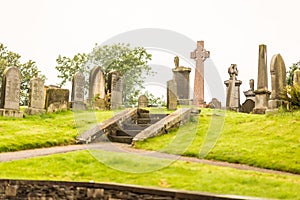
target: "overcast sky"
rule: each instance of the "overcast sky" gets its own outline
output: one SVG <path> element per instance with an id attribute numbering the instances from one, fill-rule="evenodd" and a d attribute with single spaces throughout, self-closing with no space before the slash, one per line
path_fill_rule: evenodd
<path id="1" fill-rule="evenodd" d="M 5 44 L 12 51 L 19 53 L 25 62 L 30 59 L 36 61 L 39 68 L 48 77 L 47 84 L 54 84 L 58 82 L 56 78 L 57 73 L 54 68 L 56 64 L 55 60 L 59 54 L 68 56 L 72 56 L 79 52 L 90 52 L 95 43 L 102 43 L 114 36 L 132 30 L 144 28 L 155 28 L 173 30 L 195 41 L 195 48 L 197 40 L 204 40 L 206 49 L 210 51 L 210 58 L 218 70 L 223 81 L 228 79 L 227 69 L 231 63 L 237 64 L 239 71 L 239 79 L 243 81 L 241 92 L 249 88 L 248 80 L 252 78 L 257 79 L 258 44 L 267 44 L 268 66 L 272 56 L 277 53 L 281 54 L 287 67 L 300 60 L 300 29 L 299 25 L 300 19 L 300 4 L 298 0 L 190 0 L 183 1 L 161 0 L 144 1 L 140 0 L 111 0 L 107 1 L 95 0 L 0 0 L 1 4 L 0 19 L 1 17 L 0 42 Z M 173 59 L 166 56 L 166 60 L 160 62 L 164 65 L 173 65 Z M 159 65 L 160 59 L 154 57 L 154 62 Z"/>

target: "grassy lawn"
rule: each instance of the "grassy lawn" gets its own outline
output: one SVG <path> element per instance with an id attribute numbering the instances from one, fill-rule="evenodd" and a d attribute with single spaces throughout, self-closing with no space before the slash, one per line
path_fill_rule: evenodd
<path id="1" fill-rule="evenodd" d="M 18 118 L 0 117 L 0 152 L 15 151 L 43 147 L 62 145 L 73 144 L 77 135 L 90 127 L 94 126 L 95 124 L 109 118 L 113 115 L 113 111 L 104 111 L 90 112 L 92 111 L 79 112 L 66 111 L 62 112 L 31 116 L 26 115 L 25 118 Z"/>
<path id="2" fill-rule="evenodd" d="M 222 167 L 180 161 L 176 161 L 170 164 L 169 160 L 138 156 L 133 156 L 122 153 L 113 153 L 96 150 L 93 150 L 92 154 L 88 151 L 83 151 L 73 152 L 10 162 L 0 163 L 0 178 L 19 179 L 52 180 L 81 181 L 111 182 L 168 188 L 172 188 L 184 190 L 207 192 L 222 194 L 230 194 L 271 198 L 282 199 L 300 199 L 300 178 L 292 175 L 277 175 L 250 171 L 246 171 Z M 140 173 L 135 173 L 125 172 L 129 169 Z M 146 168 L 155 170 L 142 173 Z M 102 161 L 96 160 L 95 157 Z"/>
<path id="3" fill-rule="evenodd" d="M 214 147 L 205 156 L 206 159 L 220 160 L 235 163 L 241 163 L 253 166 L 264 168 L 286 171 L 300 174 L 300 112 L 286 113 L 279 113 L 275 115 L 256 115 L 230 112 L 226 112 L 226 116 L 218 115 L 213 115 L 211 110 L 207 109 L 203 109 L 199 119 L 199 123 L 189 123 L 183 126 L 178 130 L 173 130 L 168 134 L 153 138 L 147 140 L 136 144 L 136 148 L 141 148 L 190 156 L 199 157 L 201 152 L 205 152 L 209 146 Z M 181 143 L 179 137 L 183 141 L 187 141 Z M 207 139 L 204 138 L 208 135 Z"/>

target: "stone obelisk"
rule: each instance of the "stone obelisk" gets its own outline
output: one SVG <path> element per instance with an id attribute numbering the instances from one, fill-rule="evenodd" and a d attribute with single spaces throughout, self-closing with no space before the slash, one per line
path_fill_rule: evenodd
<path id="1" fill-rule="evenodd" d="M 268 102 L 270 94 L 270 91 L 268 91 L 268 79 L 267 60 L 267 49 L 266 45 L 262 44 L 260 46 L 259 44 L 259 49 L 258 68 L 258 69 L 257 90 L 254 91 L 255 95 L 255 106 L 253 110 L 254 115 L 255 114 L 264 114 L 268 107 Z"/>
<path id="2" fill-rule="evenodd" d="M 204 61 L 210 56 L 210 52 L 205 50 L 204 47 L 204 41 L 197 41 L 197 48 L 192 52 L 191 53 L 191 58 L 196 60 L 195 78 L 194 83 L 194 89 L 193 104 L 197 107 L 201 107 L 199 108 L 205 107 L 204 94 Z"/>

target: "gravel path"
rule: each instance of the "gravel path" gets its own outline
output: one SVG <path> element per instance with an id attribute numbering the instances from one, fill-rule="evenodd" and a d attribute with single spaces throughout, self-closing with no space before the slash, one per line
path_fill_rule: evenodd
<path id="1" fill-rule="evenodd" d="M 296 176 L 300 178 L 300 175 L 286 172 L 279 171 L 260 168 L 250 166 L 241 164 L 237 164 L 210 160 L 200 159 L 191 157 L 187 157 L 170 154 L 152 151 L 131 148 L 131 146 L 126 144 L 105 142 L 107 143 L 98 143 L 86 145 L 74 145 L 53 147 L 28 150 L 14 152 L 0 153 L 0 162 L 7 162 L 11 161 L 24 159 L 29 158 L 49 155 L 70 152 L 74 151 L 87 150 L 91 150 L 96 149 L 106 151 L 115 152 L 119 152 L 135 154 L 141 156 L 145 156 L 166 159 L 179 160 L 188 162 L 192 162 L 225 167 L 233 168 L 241 170 L 248 170 L 266 173 Z"/>

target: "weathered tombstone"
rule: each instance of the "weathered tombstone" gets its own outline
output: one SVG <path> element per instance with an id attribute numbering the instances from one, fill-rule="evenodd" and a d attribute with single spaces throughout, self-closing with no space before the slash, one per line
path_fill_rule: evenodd
<path id="1" fill-rule="evenodd" d="M 249 83 L 250 87 L 250 89 L 246 91 L 244 91 L 244 95 L 246 96 L 246 100 L 245 101 L 242 105 L 240 111 L 246 113 L 251 113 L 253 110 L 255 106 L 255 101 L 254 84 L 254 79 L 250 79 Z"/>
<path id="2" fill-rule="evenodd" d="M 19 111 L 21 110 L 19 105 L 20 101 L 20 93 L 21 75 L 19 69 L 15 67 L 9 67 L 5 69 L 3 73 L 1 101 L 0 112 L 0 116 L 19 117 L 23 117 L 23 113 Z"/>
<path id="3" fill-rule="evenodd" d="M 141 95 L 140 97 L 139 95 L 138 102 L 138 108 L 144 108 L 148 107 L 148 99 L 145 95 Z"/>
<path id="4" fill-rule="evenodd" d="M 69 101 L 69 90 L 67 89 L 55 88 L 51 87 L 46 90 L 46 94 L 45 107 L 47 112 L 49 112 L 49 113 L 68 109 Z"/>
<path id="5" fill-rule="evenodd" d="M 246 96 L 246 100 L 250 99 L 254 101 L 255 103 L 255 99 L 254 86 L 254 79 L 250 79 L 249 81 L 250 89 L 246 91 L 244 91 L 244 95 Z"/>
<path id="6" fill-rule="evenodd" d="M 221 109 L 222 105 L 221 107 L 221 102 L 216 98 L 212 98 L 211 102 L 208 103 L 207 108 L 216 109 Z"/>
<path id="7" fill-rule="evenodd" d="M 84 93 L 85 79 L 84 74 L 80 72 L 76 72 L 74 76 L 73 75 L 72 83 L 72 87 L 71 102 L 72 110 L 86 110 L 86 106 L 84 103 Z"/>
<path id="8" fill-rule="evenodd" d="M 240 86 L 242 83 L 242 81 L 238 80 L 237 80 L 236 76 L 238 76 L 237 64 L 232 64 L 231 65 L 228 69 L 228 73 L 230 77 L 228 81 L 227 79 L 224 83 L 226 86 L 227 95 L 226 98 L 226 109 L 230 110 L 239 111 L 240 107 Z"/>
<path id="9" fill-rule="evenodd" d="M 271 62 L 270 68 L 271 78 L 271 87 L 272 85 L 271 97 L 269 101 L 268 102 L 268 108 L 269 110 L 273 110 L 278 109 L 280 106 L 284 105 L 284 101 L 282 97 L 283 94 L 286 86 L 286 69 L 285 64 L 281 55 L 277 54 L 272 57 Z"/>
<path id="10" fill-rule="evenodd" d="M 89 88 L 88 101 L 91 107 L 92 108 L 101 109 L 105 109 L 105 99 L 106 95 L 105 90 L 105 78 L 104 73 L 101 67 L 97 66 L 99 67 L 95 67 L 91 70 L 89 80 Z"/>
<path id="11" fill-rule="evenodd" d="M 193 104 L 198 107 L 205 107 L 204 94 L 204 61 L 210 56 L 210 52 L 205 50 L 204 47 L 204 41 L 197 41 L 197 48 L 192 52 L 191 53 L 191 58 L 196 60 L 195 78 L 194 83 L 194 91 Z"/>
<path id="12" fill-rule="evenodd" d="M 253 91 L 255 92 L 255 108 L 253 109 L 253 113 L 256 114 L 265 114 L 266 110 L 267 110 L 270 93 L 268 90 L 268 81 L 267 62 L 267 49 L 266 45 L 262 44 L 260 45 L 259 46 L 259 50 L 258 69 L 258 73 L 257 90 Z"/>
<path id="13" fill-rule="evenodd" d="M 293 85 L 296 86 L 296 85 L 300 86 L 300 69 L 298 69 L 294 71 L 293 81 Z"/>
<path id="14" fill-rule="evenodd" d="M 30 80 L 30 85 L 29 102 L 28 107 L 25 111 L 26 113 L 30 115 L 39 114 L 45 113 L 45 106 L 44 87 L 44 80 L 43 80 L 40 78 L 37 77 Z"/>
<path id="15" fill-rule="evenodd" d="M 254 100 L 250 99 L 246 99 L 244 103 L 242 105 L 240 111 L 246 113 L 251 113 L 253 110 L 255 106 L 255 104 Z"/>
<path id="16" fill-rule="evenodd" d="M 177 88 L 176 83 L 174 80 L 170 80 L 168 81 L 167 82 L 167 109 L 172 110 L 176 110 L 177 108 L 177 101 L 176 88 Z"/>
<path id="17" fill-rule="evenodd" d="M 123 78 L 120 72 L 118 71 L 113 71 L 108 74 L 108 91 L 110 94 L 110 105 L 111 109 L 117 109 L 122 107 L 123 103 L 123 99 L 122 95 L 123 89 Z"/>
<path id="18" fill-rule="evenodd" d="M 172 69 L 173 73 L 173 79 L 175 83 L 176 87 L 176 91 L 175 93 L 177 96 L 179 106 L 180 105 L 189 105 L 190 103 L 190 93 L 189 95 L 190 87 L 190 80 L 189 75 L 190 77 L 191 68 L 186 67 L 182 66 L 179 66 L 179 58 L 177 55 L 174 60 L 175 66 L 176 67 Z"/>

